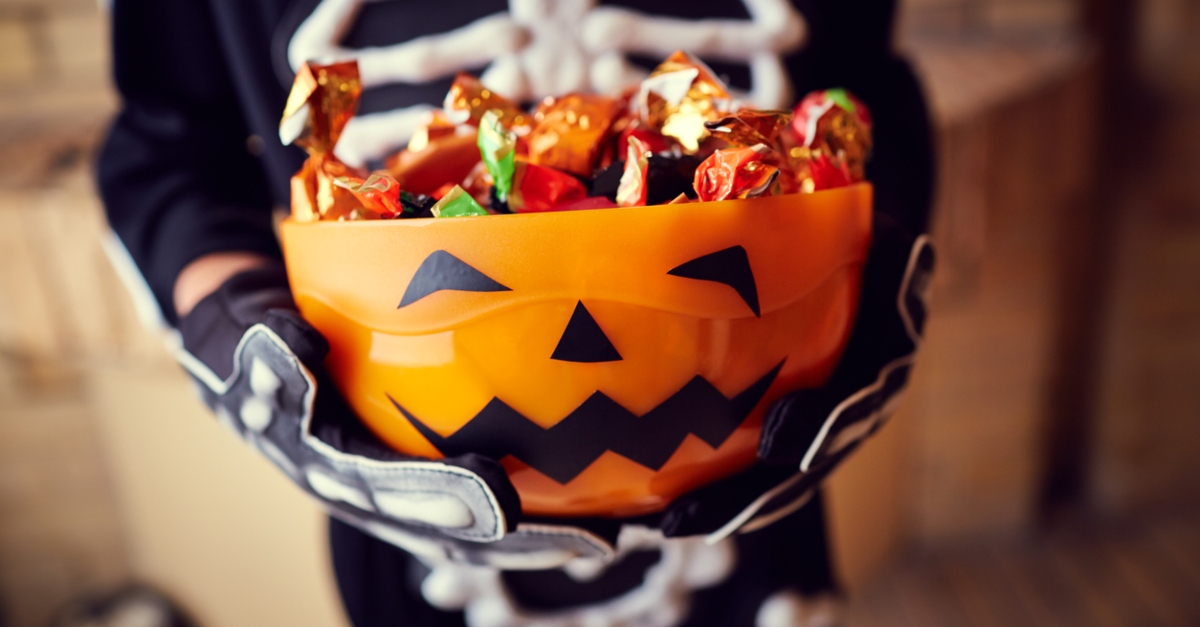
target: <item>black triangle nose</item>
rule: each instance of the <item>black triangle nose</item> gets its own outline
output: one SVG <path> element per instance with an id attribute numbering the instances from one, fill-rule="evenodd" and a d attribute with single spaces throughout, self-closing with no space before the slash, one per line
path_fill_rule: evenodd
<path id="1" fill-rule="evenodd" d="M 551 358 L 555 360 L 582 363 L 593 363 L 623 360 L 621 356 L 583 304 L 578 302 L 570 319 Z"/>

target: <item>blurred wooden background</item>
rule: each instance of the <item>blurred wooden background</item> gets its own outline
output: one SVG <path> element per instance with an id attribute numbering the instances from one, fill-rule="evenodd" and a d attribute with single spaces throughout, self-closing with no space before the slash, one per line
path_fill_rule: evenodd
<path id="1" fill-rule="evenodd" d="M 940 255 L 928 340 L 902 412 L 833 479 L 831 512 L 839 566 L 848 583 L 877 609 L 856 614 L 863 621 L 888 613 L 889 581 L 921 581 L 920 566 L 957 547 L 1030 542 L 1061 514 L 1100 520 L 1142 520 L 1200 505 L 1200 420 L 1200 183 L 1194 173 L 1200 164 L 1200 51 L 1192 40 L 1200 27 L 1200 2 L 1179 0 L 1114 3 L 1135 12 L 1129 60 L 1140 98 L 1134 116 L 1114 119 L 1107 92 L 1114 71 L 1111 53 L 1086 36 L 1102 4 L 1069 0 L 907 0 L 897 38 L 923 78 L 936 121 L 940 167 L 934 232 Z M 16 627 L 41 625 L 70 596 L 137 578 L 164 586 L 210 625 L 331 625 L 341 620 L 325 571 L 320 514 L 264 462 L 231 440 L 205 415 L 157 335 L 143 327 L 104 251 L 106 232 L 91 180 L 92 157 L 116 104 L 107 73 L 106 23 L 93 0 L 0 0 L 0 291 L 0 607 Z M 1122 133 L 1135 140 L 1118 152 L 1110 135 Z M 964 568 L 988 569 L 978 559 Z"/>

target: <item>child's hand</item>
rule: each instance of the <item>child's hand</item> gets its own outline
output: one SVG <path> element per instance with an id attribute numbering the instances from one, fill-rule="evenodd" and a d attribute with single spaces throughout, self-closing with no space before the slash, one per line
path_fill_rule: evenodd
<path id="1" fill-rule="evenodd" d="M 322 365 L 329 348 L 325 339 L 299 316 L 293 305 L 285 271 L 278 262 L 263 261 L 227 280 L 197 303 L 179 323 L 184 346 L 178 358 L 199 385 L 201 395 L 223 423 L 282 470 L 296 484 L 323 503 L 333 515 L 429 561 L 456 560 L 514 568 L 558 566 L 576 557 L 605 557 L 612 549 L 586 532 L 566 527 L 517 527 L 521 503 L 503 468 L 494 460 L 471 454 L 434 461 L 403 456 L 385 446 L 361 424 L 337 391 Z"/>
<path id="2" fill-rule="evenodd" d="M 664 514 L 661 525 L 666 536 L 705 534 L 727 535 L 740 529 L 751 530 L 768 524 L 803 505 L 820 482 L 890 416 L 906 386 L 914 356 L 921 340 L 926 315 L 924 295 L 934 263 L 933 249 L 927 237 L 907 234 L 885 215 L 876 213 L 872 247 L 864 270 L 861 300 L 855 325 L 840 363 L 825 386 L 794 392 L 775 403 L 765 417 L 758 452 L 760 463 L 737 475 L 699 489 L 675 501 Z"/>

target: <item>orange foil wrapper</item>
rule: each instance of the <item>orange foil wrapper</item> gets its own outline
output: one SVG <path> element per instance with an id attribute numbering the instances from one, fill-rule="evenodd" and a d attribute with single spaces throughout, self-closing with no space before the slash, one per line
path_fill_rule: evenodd
<path id="1" fill-rule="evenodd" d="M 699 200 L 704 202 L 750 198 L 767 194 L 779 174 L 779 168 L 763 160 L 772 151 L 763 144 L 745 148 L 731 148 L 719 150 L 710 155 L 696 170 L 694 185 Z"/>
<path id="2" fill-rule="evenodd" d="M 309 155 L 301 170 L 294 175 L 291 182 L 293 215 L 299 220 L 344 219 L 361 204 L 349 190 L 335 185 L 335 179 L 345 176 L 362 177 L 363 172 L 345 165 L 334 156 L 333 150 L 346 124 L 355 112 L 362 89 L 356 61 L 325 65 L 305 64 L 298 71 L 280 123 L 280 137 L 283 144 L 294 143 L 304 148 Z"/>
<path id="3" fill-rule="evenodd" d="M 280 124 L 280 136 L 284 145 L 294 143 L 303 148 L 311 155 L 320 154 L 331 154 L 346 124 L 355 113 L 362 88 L 357 62 L 349 61 L 327 65 L 304 64 L 297 73 Z"/>
<path id="4" fill-rule="evenodd" d="M 621 177 L 616 194 L 616 201 L 618 205 L 623 207 L 644 206 L 647 200 L 647 177 L 650 151 L 647 145 L 635 137 L 629 137 L 624 170 Z"/>
<path id="5" fill-rule="evenodd" d="M 411 152 L 421 152 L 433 142 L 446 137 L 452 136 L 456 133 L 457 125 L 453 123 L 445 112 L 436 110 L 430 112 L 428 118 L 416 129 L 407 146 L 407 150 Z"/>
<path id="6" fill-rule="evenodd" d="M 432 139 L 420 150 L 404 149 L 385 160 L 384 168 L 405 190 L 415 193 L 428 194 L 448 183 L 458 183 L 463 181 L 481 160 L 474 133 L 469 135 L 451 134 Z"/>
<path id="7" fill-rule="evenodd" d="M 540 105 L 535 115 L 537 123 L 526 138 L 530 163 L 560 170 L 581 176 L 591 176 L 598 164 L 604 143 L 619 112 L 619 100 L 591 94 L 569 94 L 558 98 L 549 99 Z"/>
<path id="8" fill-rule="evenodd" d="M 444 101 L 443 107 L 452 123 L 468 123 L 477 127 L 484 113 L 490 110 L 498 111 L 501 124 L 519 135 L 527 133 L 532 124 L 532 117 L 515 104 L 484 86 L 478 78 L 465 73 L 458 73 Z"/>
<path id="9" fill-rule="evenodd" d="M 512 211 L 522 213 L 551 211 L 583 200 L 587 195 L 587 189 L 579 180 L 569 174 L 535 164 L 523 161 L 516 161 L 512 187 L 508 200 L 508 206 Z"/>
<path id="10" fill-rule="evenodd" d="M 360 178 L 366 175 L 363 171 L 347 166 L 331 155 L 312 155 L 304 163 L 302 167 L 291 179 L 291 194 L 292 214 L 298 221 L 308 221 L 329 219 L 333 220 L 347 218 L 351 211 L 359 207 L 360 203 L 350 191 L 335 184 L 336 178 L 348 176 Z"/>
<path id="11" fill-rule="evenodd" d="M 379 174 L 373 174 L 364 180 L 354 177 L 345 176 L 334 179 L 334 185 L 349 190 L 362 205 L 362 209 L 383 217 L 394 217 L 399 215 L 403 210 L 399 199 L 400 187 L 396 180 L 387 175 Z"/>
<path id="12" fill-rule="evenodd" d="M 731 97 L 726 87 L 702 61 L 681 51 L 673 54 L 661 64 L 643 81 L 635 102 L 643 121 L 659 132 L 678 141 L 686 153 L 693 154 L 699 150 L 700 142 L 710 134 L 704 123 L 716 121 L 724 117 L 731 105 Z"/>

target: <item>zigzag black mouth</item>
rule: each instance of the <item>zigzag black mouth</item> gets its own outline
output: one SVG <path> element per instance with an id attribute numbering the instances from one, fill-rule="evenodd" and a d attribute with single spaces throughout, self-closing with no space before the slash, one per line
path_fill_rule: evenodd
<path id="1" fill-rule="evenodd" d="M 497 398 L 493 398 L 475 417 L 450 436 L 442 437 L 388 396 L 390 400 L 408 421 L 445 456 L 455 456 L 470 452 L 485 455 L 497 460 L 510 455 L 561 484 L 568 483 L 593 463 L 606 451 L 612 451 L 654 471 L 660 469 L 681 445 L 690 432 L 714 448 L 719 448 L 747 417 L 762 398 L 783 367 L 781 363 L 734 398 L 727 398 L 706 379 L 698 375 L 660 404 L 642 416 L 636 416 L 598 390 L 562 420 L 549 428 L 539 426 Z"/>

